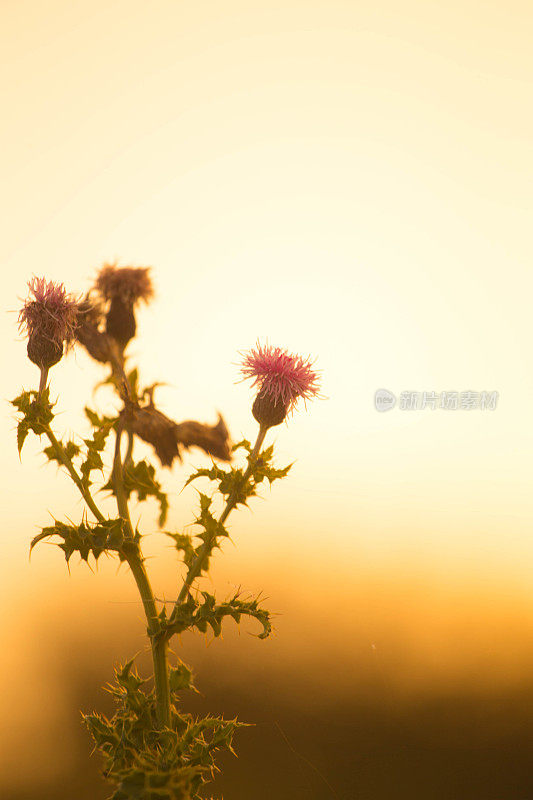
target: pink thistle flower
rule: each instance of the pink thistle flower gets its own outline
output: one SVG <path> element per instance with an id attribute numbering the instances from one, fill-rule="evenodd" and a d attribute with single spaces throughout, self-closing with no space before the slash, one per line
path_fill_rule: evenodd
<path id="1" fill-rule="evenodd" d="M 31 361 L 42 368 L 48 368 L 58 362 L 62 356 L 64 343 L 69 344 L 74 338 L 77 319 L 77 302 L 66 291 L 62 283 L 47 282 L 44 278 L 35 277 L 27 283 L 31 295 L 24 303 L 18 318 L 19 330 L 28 334 L 28 355 Z"/>
<path id="2" fill-rule="evenodd" d="M 252 386 L 259 386 L 259 391 L 253 409 L 253 414 L 258 421 L 268 427 L 278 424 L 285 419 L 287 413 L 293 410 L 299 398 L 309 400 L 319 395 L 319 375 L 313 368 L 311 359 L 289 353 L 286 349 L 269 345 L 261 345 L 258 341 L 256 348 L 242 354 L 241 373 L 245 379 L 252 379 Z"/>

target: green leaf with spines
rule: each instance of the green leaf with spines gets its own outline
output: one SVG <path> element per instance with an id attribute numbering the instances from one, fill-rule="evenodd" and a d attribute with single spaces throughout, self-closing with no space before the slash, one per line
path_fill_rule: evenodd
<path id="1" fill-rule="evenodd" d="M 254 483 L 259 485 L 266 477 L 271 485 L 274 480 L 286 477 L 293 464 L 291 464 L 284 468 L 274 468 L 271 463 L 274 452 L 274 445 L 271 445 L 260 452 L 255 460 L 251 461 L 251 453 L 252 449 L 247 441 L 244 445 L 250 454 L 247 456 L 248 463 L 251 467 L 251 473 Z"/>
<path id="2" fill-rule="evenodd" d="M 146 460 L 142 460 L 136 463 L 132 462 L 124 465 L 123 470 L 123 488 L 128 499 L 134 491 L 139 502 L 143 502 L 149 497 L 153 497 L 158 501 L 160 508 L 160 512 L 158 520 L 159 528 L 164 525 L 167 517 L 169 505 L 167 495 L 162 489 L 161 485 L 156 479 L 156 471 L 153 465 L 149 464 Z M 116 494 L 112 476 L 103 488 Z"/>
<path id="3" fill-rule="evenodd" d="M 293 464 L 292 463 L 283 468 L 275 468 L 262 460 L 261 456 L 259 456 L 253 467 L 253 472 L 252 472 L 255 483 L 258 484 L 262 482 L 264 478 L 268 479 L 270 486 L 274 480 L 283 478 L 287 476 Z"/>
<path id="4" fill-rule="evenodd" d="M 228 533 L 226 529 L 213 515 L 210 510 L 212 499 L 207 494 L 199 493 L 200 503 L 200 513 L 195 519 L 195 524 L 203 528 L 202 534 L 196 534 L 197 538 L 201 538 L 206 543 L 216 539 L 218 537 L 227 537 Z"/>
<path id="5" fill-rule="evenodd" d="M 226 473 L 225 470 L 221 469 L 218 465 L 214 464 L 211 468 L 202 468 L 198 469 L 193 473 L 189 477 L 186 481 L 184 485 L 185 486 L 189 485 L 193 481 L 197 479 L 202 477 L 206 477 L 213 481 L 219 479 L 223 479 Z"/>
<path id="6" fill-rule="evenodd" d="M 233 453 L 239 449 L 246 449 L 249 453 L 253 449 L 251 443 L 246 439 L 244 439 L 234 444 L 231 449 Z"/>
<path id="7" fill-rule="evenodd" d="M 173 539 L 175 546 L 177 550 L 183 552 L 183 562 L 187 567 L 191 567 L 195 556 L 195 549 L 192 542 L 192 538 L 190 535 L 163 531 L 164 534 Z"/>
<path id="8" fill-rule="evenodd" d="M 72 460 L 74 458 L 80 453 L 80 448 L 76 443 L 69 439 L 66 443 L 60 443 L 68 459 Z M 43 449 L 44 453 L 50 462 L 55 461 L 62 466 L 63 462 L 60 456 L 56 451 L 55 447 L 52 445 Z"/>
<path id="9" fill-rule="evenodd" d="M 122 561 L 125 557 L 123 549 L 125 539 L 123 528 L 124 523 L 121 518 L 107 520 L 90 525 L 86 522 L 74 525 L 55 520 L 54 525 L 44 527 L 41 532 L 32 539 L 30 546 L 30 553 L 39 542 L 48 538 L 57 537 L 60 541 L 57 545 L 63 550 L 67 563 L 76 551 L 86 563 L 91 555 L 97 560 L 103 552 L 117 552 Z"/>
<path id="10" fill-rule="evenodd" d="M 236 505 L 246 503 L 246 499 L 254 493 L 254 487 L 249 483 L 244 486 L 243 479 L 244 475 L 242 469 L 234 468 L 227 470 L 222 469 L 217 464 L 212 467 L 199 469 L 190 475 L 185 484 L 185 486 L 189 485 L 192 481 L 202 477 L 206 477 L 213 481 L 218 481 L 218 485 L 217 490 L 227 499 L 232 498 L 232 502 Z"/>
<path id="11" fill-rule="evenodd" d="M 226 470 L 213 463 L 212 468 L 201 468 L 192 473 L 186 481 L 185 486 L 199 478 L 205 477 L 212 481 L 218 482 L 217 491 L 223 495 L 227 502 L 231 502 L 233 506 L 246 505 L 249 498 L 257 495 L 256 486 L 266 478 L 270 484 L 275 480 L 285 477 L 288 473 L 292 465 L 280 469 L 273 467 L 271 463 L 275 446 L 272 445 L 260 452 L 258 456 L 252 462 L 251 455 L 253 448 L 248 440 L 243 440 L 233 446 L 232 450 L 245 449 L 248 453 L 247 459 L 251 474 L 245 482 L 244 477 L 244 469 L 232 467 Z"/>
<path id="12" fill-rule="evenodd" d="M 99 415 L 94 411 L 85 406 L 85 413 L 94 430 L 92 437 L 83 440 L 86 447 L 86 452 L 85 459 L 80 467 L 82 484 L 88 489 L 92 483 L 90 477 L 91 472 L 95 470 L 103 470 L 104 465 L 101 454 L 105 449 L 107 439 L 111 431 L 116 425 L 118 418 Z"/>
<path id="13" fill-rule="evenodd" d="M 180 604 L 173 613 L 172 620 L 167 623 L 166 627 L 169 634 L 179 634 L 187 630 L 195 628 L 205 634 L 210 627 L 216 637 L 221 636 L 223 620 L 228 617 L 232 619 L 238 624 L 243 616 L 255 619 L 261 624 L 262 629 L 257 638 L 266 639 L 272 631 L 270 612 L 260 607 L 258 599 L 248 600 L 241 600 L 238 593 L 225 602 L 218 604 L 214 596 L 206 592 L 201 591 L 203 602 L 199 602 L 189 595 L 186 601 Z"/>
<path id="14" fill-rule="evenodd" d="M 170 667 L 169 675 L 170 691 L 176 693 L 185 690 L 192 690 L 197 692 L 197 690 L 194 683 L 192 670 L 183 662 L 179 659 L 178 667 Z"/>
<path id="15" fill-rule="evenodd" d="M 144 689 L 144 682 L 135 671 L 131 661 L 115 670 L 115 682 L 109 688 L 117 708 L 111 719 L 99 714 L 84 715 L 84 721 L 105 760 L 105 775 L 115 787 L 113 800 L 200 800 L 202 787 L 212 779 L 216 770 L 215 756 L 222 747 L 233 752 L 232 741 L 235 732 L 243 723 L 210 716 L 198 719 L 172 705 L 169 726 L 159 729 L 156 723 L 155 700 L 154 691 Z M 179 661 L 177 667 L 172 669 L 170 675 L 174 696 L 188 684 L 192 688 L 190 670 Z"/>
<path id="16" fill-rule="evenodd" d="M 85 414 L 92 427 L 96 429 L 100 429 L 108 427 L 112 427 L 117 421 L 117 417 L 111 417 L 104 415 L 99 415 L 98 413 L 86 406 L 84 409 Z"/>
<path id="17" fill-rule="evenodd" d="M 49 389 L 45 388 L 40 394 L 34 390 L 22 392 L 18 397 L 10 402 L 22 416 L 17 425 L 17 444 L 19 455 L 20 456 L 24 443 L 29 432 L 32 431 L 39 436 L 46 432 L 47 428 L 54 417 L 49 397 Z"/>
<path id="18" fill-rule="evenodd" d="M 17 426 L 17 448 L 20 457 L 25 440 L 30 430 L 25 420 L 20 420 Z"/>

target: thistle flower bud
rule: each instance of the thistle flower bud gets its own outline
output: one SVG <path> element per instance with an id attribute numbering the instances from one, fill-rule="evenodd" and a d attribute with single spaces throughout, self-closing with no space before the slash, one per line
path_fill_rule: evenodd
<path id="1" fill-rule="evenodd" d="M 276 401 L 269 393 L 264 394 L 260 393 L 256 398 L 252 406 L 252 413 L 257 422 L 263 427 L 267 428 L 281 424 L 287 416 L 288 408 L 281 400 Z"/>
<path id="2" fill-rule="evenodd" d="M 27 333 L 28 337 L 27 353 L 30 360 L 42 369 L 46 370 L 58 363 L 64 352 L 64 343 L 68 344 L 73 340 L 77 316 L 77 303 L 66 291 L 63 284 L 55 284 L 42 278 L 35 277 L 27 283 L 30 294 L 19 313 L 18 321 L 20 330 Z"/>
<path id="3" fill-rule="evenodd" d="M 257 343 L 256 349 L 242 354 L 241 373 L 245 379 L 252 379 L 252 385 L 260 388 L 252 407 L 253 417 L 265 428 L 280 424 L 294 408 L 299 397 L 305 400 L 318 396 L 319 390 L 319 374 L 312 369 L 310 359 L 288 353 L 285 349 Z"/>
<path id="4" fill-rule="evenodd" d="M 150 268 L 146 267 L 138 268 L 129 267 L 119 268 L 115 265 L 105 264 L 100 271 L 96 281 L 96 288 L 103 299 L 109 303 L 106 319 L 106 332 L 124 349 L 128 342 L 136 335 L 136 323 L 134 309 L 137 303 L 142 300 L 147 303 L 153 296 L 153 288 L 149 274 Z"/>

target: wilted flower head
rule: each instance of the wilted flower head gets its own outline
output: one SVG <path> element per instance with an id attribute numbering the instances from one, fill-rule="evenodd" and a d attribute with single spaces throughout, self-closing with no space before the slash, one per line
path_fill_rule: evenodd
<path id="1" fill-rule="evenodd" d="M 127 305 L 134 304 L 140 300 L 149 301 L 153 295 L 153 288 L 151 280 L 149 267 L 124 267 L 120 268 L 113 264 L 104 264 L 99 273 L 96 280 L 96 288 L 106 300 L 118 299 Z"/>
<path id="2" fill-rule="evenodd" d="M 64 343 L 70 344 L 74 337 L 77 315 L 77 302 L 66 291 L 62 283 L 47 282 L 44 278 L 34 277 L 28 284 L 30 295 L 20 311 L 18 320 L 20 330 L 28 334 L 28 355 L 31 361 L 40 367 L 49 368 L 58 362 L 62 356 Z"/>
<path id="3" fill-rule="evenodd" d="M 101 328 L 105 315 L 104 301 L 100 297 L 89 292 L 78 305 L 78 317 L 75 337 L 86 349 L 91 356 L 99 362 L 106 363 L 112 358 L 112 349 L 110 339 Z"/>
<path id="4" fill-rule="evenodd" d="M 256 420 L 268 427 L 279 424 L 294 407 L 299 398 L 307 400 L 317 396 L 319 391 L 319 374 L 313 369 L 311 359 L 289 353 L 286 349 L 258 343 L 256 348 L 242 354 L 241 372 L 245 379 L 252 379 L 252 386 L 259 386 L 259 391 L 252 410 Z"/>
<path id="5" fill-rule="evenodd" d="M 153 295 L 153 288 L 149 273 L 150 267 L 127 267 L 119 268 L 115 265 L 105 264 L 100 271 L 96 280 L 95 287 L 105 301 L 109 301 L 110 305 L 106 317 L 106 333 L 114 339 L 123 350 L 129 341 L 136 335 L 136 325 L 134 307 L 140 300 L 149 301 Z"/>

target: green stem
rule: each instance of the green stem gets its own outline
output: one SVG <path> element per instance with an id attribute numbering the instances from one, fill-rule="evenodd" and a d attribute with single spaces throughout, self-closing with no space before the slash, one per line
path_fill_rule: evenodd
<path id="1" fill-rule="evenodd" d="M 154 666 L 154 678 L 156 694 L 156 712 L 159 725 L 163 727 L 170 723 L 170 692 L 168 668 L 168 643 L 165 637 L 159 635 L 160 626 L 156 603 L 146 570 L 139 544 L 134 546 L 125 548 L 125 555 L 137 585 L 140 594 L 148 624 L 148 631 L 151 641 Z M 45 425 L 44 430 L 61 462 L 65 466 L 90 510 L 99 522 L 105 522 L 105 518 L 96 505 L 89 490 L 83 483 L 71 460 L 49 426 Z M 122 430 L 118 428 L 116 432 L 116 440 L 113 467 L 113 478 L 119 514 L 126 523 L 130 541 L 134 542 L 134 534 L 129 513 L 127 498 L 124 489 L 122 467 L 120 452 L 120 442 Z M 46 374 L 43 382 L 46 386 Z M 41 378 L 41 394 L 43 378 Z"/>
<path id="2" fill-rule="evenodd" d="M 127 450 L 124 459 L 124 466 L 131 465 L 133 461 L 134 436 L 132 431 L 129 427 L 127 430 L 128 437 L 128 441 Z"/>
<path id="3" fill-rule="evenodd" d="M 120 448 L 122 432 L 122 428 L 119 421 L 116 431 L 115 449 L 113 463 L 113 482 L 118 510 L 121 517 L 126 523 L 129 538 L 134 539 L 134 533 L 129 512 L 128 501 L 124 488 L 123 475 L 123 465 L 122 465 Z"/>
<path id="4" fill-rule="evenodd" d="M 151 641 L 154 670 L 154 680 L 156 696 L 156 713 L 159 726 L 164 727 L 170 725 L 170 691 L 168 661 L 168 643 L 166 638 L 160 635 L 160 623 L 155 599 L 145 567 L 141 549 L 136 542 L 134 547 L 125 547 L 125 554 L 140 594 L 148 624 L 148 634 Z M 125 522 L 128 530 L 128 538 L 133 542 L 135 537 L 129 513 L 128 502 L 123 483 L 123 467 L 121 459 L 120 447 L 122 428 L 118 426 L 116 432 L 116 437 L 113 467 L 113 480 L 118 510 L 121 517 Z"/>
<path id="5" fill-rule="evenodd" d="M 41 367 L 40 381 L 38 393 L 38 397 L 40 398 L 42 394 L 46 387 L 48 376 L 49 369 L 46 367 Z"/>
<path id="6" fill-rule="evenodd" d="M 104 522 L 105 518 L 96 505 L 89 490 L 83 483 L 71 460 L 68 456 L 62 445 L 55 436 L 49 425 L 45 425 L 44 430 L 46 434 L 61 462 L 66 468 L 81 494 L 87 505 L 95 517 L 100 522 Z"/>
<path id="7" fill-rule="evenodd" d="M 141 597 L 148 625 L 148 632 L 151 642 L 154 671 L 154 680 L 156 696 L 156 714 L 160 728 L 170 725 L 170 691 L 168 661 L 168 642 L 159 632 L 159 619 L 155 600 L 140 551 L 137 547 L 131 552 L 127 552 L 126 557 L 135 580 Z"/>
<path id="8" fill-rule="evenodd" d="M 170 622 L 172 621 L 176 614 L 180 605 L 184 602 L 194 581 L 201 573 L 207 560 L 209 557 L 216 542 L 217 536 L 215 532 L 211 537 L 200 549 L 189 569 L 171 615 Z M 242 478 L 242 486 L 246 483 L 252 473 L 254 463 L 258 455 L 265 438 L 268 428 L 261 425 L 256 441 L 248 459 L 248 466 Z M 228 498 L 224 509 L 219 519 L 219 525 L 223 525 L 231 512 L 236 505 L 237 497 L 237 493 L 235 490 Z"/>

